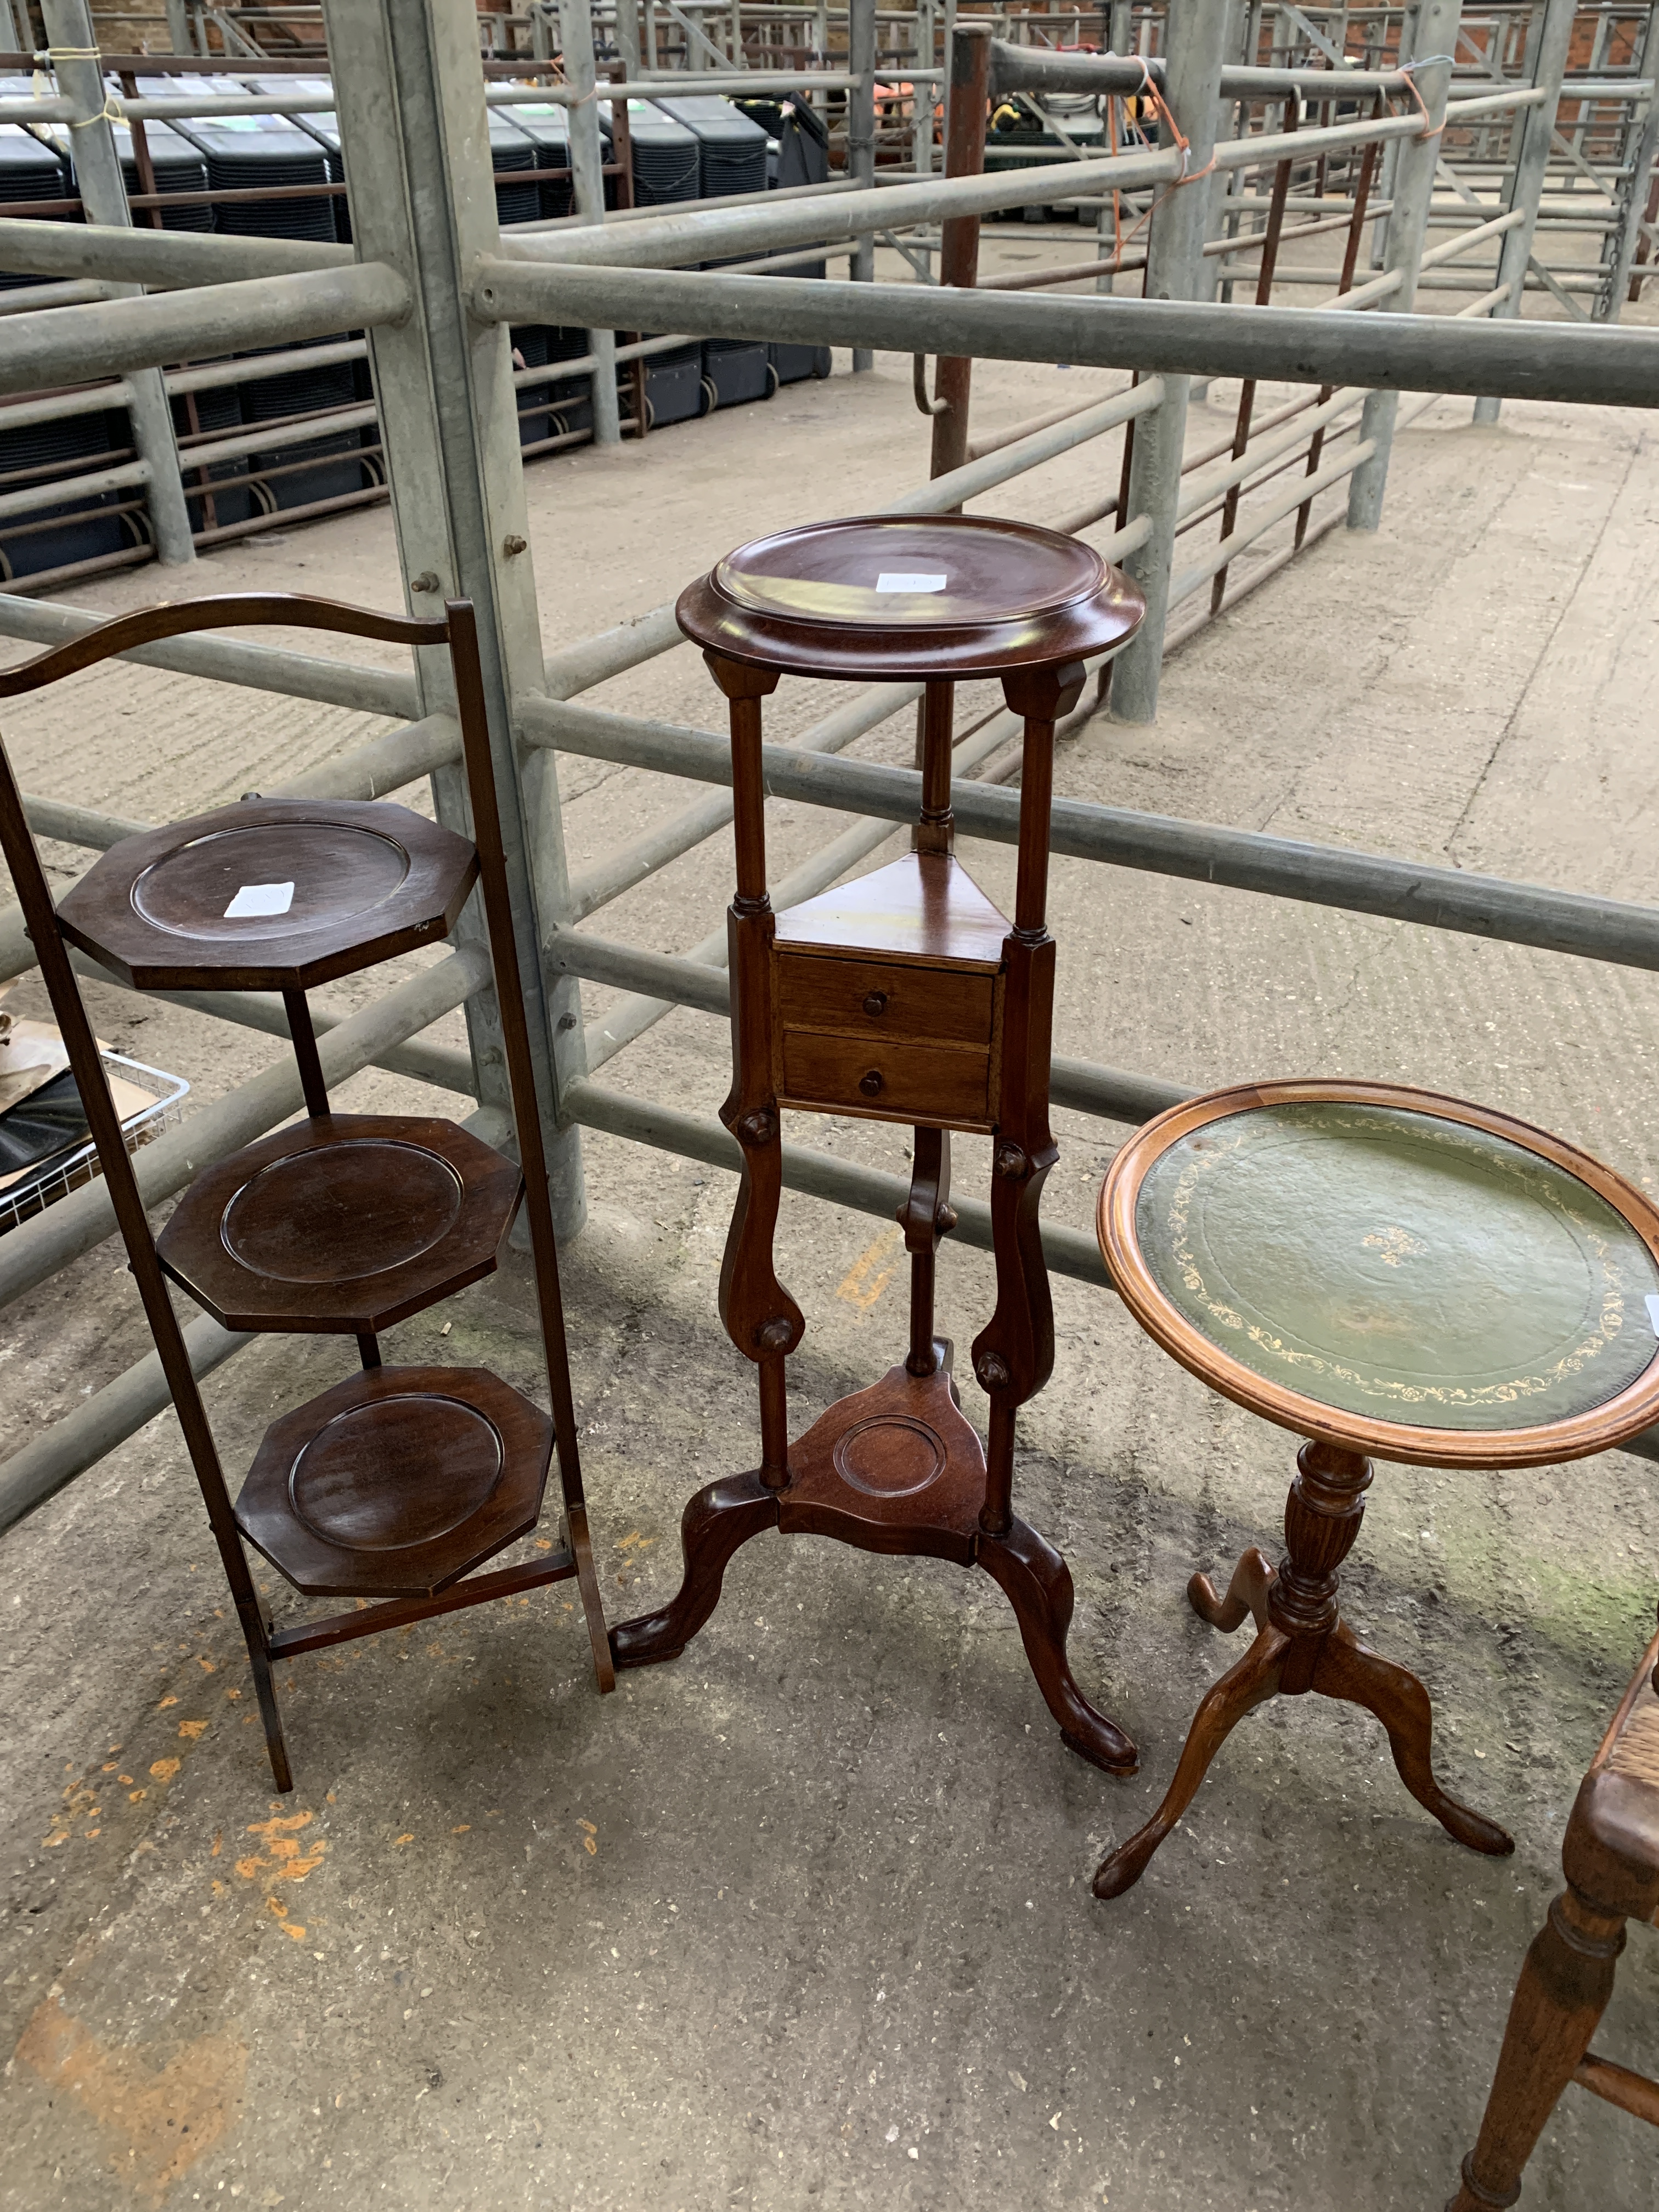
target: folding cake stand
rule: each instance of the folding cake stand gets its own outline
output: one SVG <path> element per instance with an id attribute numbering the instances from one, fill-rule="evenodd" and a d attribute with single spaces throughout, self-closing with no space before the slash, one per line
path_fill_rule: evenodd
<path id="1" fill-rule="evenodd" d="M 291 1788 L 271 1662 L 572 1576 L 578 1577 L 601 1690 L 615 1684 L 586 1526 L 546 1173 L 471 604 L 450 602 L 444 622 L 388 617 L 303 597 L 263 594 L 187 602 L 122 617 L 0 676 L 0 698 L 28 693 L 108 656 L 179 633 L 259 623 L 315 628 L 450 653 L 477 843 L 388 803 L 260 799 L 128 838 L 109 849 L 54 910 L 9 765 L 0 754 L 0 833 L 247 1641 L 277 1789 Z M 307 1118 L 203 1170 L 154 1242 L 69 958 L 73 945 L 137 990 L 279 991 L 290 1028 Z M 523 1169 L 450 1122 L 431 1118 L 333 1113 L 306 999 L 308 988 L 445 937 L 480 882 Z M 165 1280 L 169 1276 L 228 1329 L 355 1334 L 362 1370 L 272 1424 L 234 1509 Z M 476 1368 L 382 1366 L 378 1333 L 489 1272 L 522 1196 L 527 1206 L 552 1419 L 495 1374 Z M 302 1594 L 380 1600 L 367 1608 L 274 1629 L 241 1550 L 246 1538 Z M 543 1558 L 469 1581 L 470 1571 L 537 1526 L 556 1440 L 564 1511 L 563 1540 Z"/>
<path id="2" fill-rule="evenodd" d="M 739 549 L 681 595 L 678 617 L 730 702 L 738 889 L 729 913 L 734 1075 L 721 1117 L 742 1148 L 741 1186 L 720 1274 L 720 1315 L 734 1345 L 759 1369 L 761 1466 L 701 1490 L 684 1511 L 684 1586 L 668 1607 L 612 1630 L 619 1667 L 672 1658 L 711 1615 L 729 1558 L 763 1528 L 827 1534 L 871 1552 L 942 1557 L 993 1574 L 1015 1608 L 1030 1666 L 1070 1747 L 1109 1771 L 1133 1771 L 1134 1745 L 1078 1692 L 1065 1653 L 1073 1590 L 1061 1555 L 1011 1510 L 1016 1409 L 1045 1384 L 1053 1364 L 1052 1310 L 1038 1228 L 1039 1194 L 1057 1155 L 1047 1115 L 1054 946 L 1044 927 L 1054 723 L 1079 697 L 1086 661 L 1124 643 L 1145 612 L 1137 590 L 1080 542 L 1029 526 L 977 518 L 875 518 L 796 529 Z M 908 1124 L 915 1129 L 912 1190 L 899 1215 L 912 1261 L 908 1356 L 879 1382 L 830 1407 L 793 1446 L 787 1440 L 785 1363 L 805 1332 L 801 1312 L 773 1273 L 784 1107 Z M 766 889 L 760 703 L 784 675 L 925 682 L 921 806 L 911 854 L 856 882 L 775 915 Z M 951 791 L 953 684 L 991 676 L 1024 723 L 1017 896 L 1011 926 L 953 858 Z M 950 1342 L 934 1334 L 934 1254 L 949 1227 L 950 1130 L 991 1136 L 997 1308 L 972 1348 L 975 1372 L 991 1401 L 988 1455 L 957 1405 Z"/>

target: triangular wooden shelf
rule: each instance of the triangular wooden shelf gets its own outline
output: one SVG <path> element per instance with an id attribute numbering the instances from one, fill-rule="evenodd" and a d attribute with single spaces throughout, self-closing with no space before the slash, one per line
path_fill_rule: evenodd
<path id="1" fill-rule="evenodd" d="M 781 947 L 861 952 L 997 970 L 1010 924 L 951 855 L 910 854 L 850 884 L 838 886 L 776 915 L 776 941 Z"/>

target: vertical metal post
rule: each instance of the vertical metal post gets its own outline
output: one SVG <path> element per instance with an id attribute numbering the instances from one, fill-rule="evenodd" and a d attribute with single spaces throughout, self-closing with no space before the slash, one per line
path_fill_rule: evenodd
<path id="1" fill-rule="evenodd" d="M 131 220 L 118 158 L 105 111 L 106 96 L 87 0 L 43 0 L 44 20 L 60 93 L 76 105 L 77 115 L 69 126 L 78 187 L 87 219 L 97 224 L 130 228 Z M 189 564 L 196 556 L 169 406 L 159 368 L 129 372 L 127 411 L 136 454 L 149 471 L 143 489 L 158 559 L 168 565 Z M 115 296 L 137 296 L 142 286 L 112 287 Z"/>
<path id="2" fill-rule="evenodd" d="M 1502 239 L 1498 281 L 1510 285 L 1510 296 L 1492 307 L 1492 319 L 1519 317 L 1568 53 L 1578 0 L 1547 0 L 1539 13 L 1540 33 L 1535 52 L 1534 84 L 1547 94 L 1542 104 L 1518 112 L 1519 147 L 1504 210 L 1524 210 L 1524 221 Z M 1482 394 L 1474 402 L 1473 420 L 1479 425 L 1498 422 L 1502 402 L 1497 398 Z"/>
<path id="3" fill-rule="evenodd" d="M 1226 200 L 1243 186 L 1242 173 L 1213 175 L 1206 188 L 1208 199 L 1205 229 L 1206 240 L 1225 231 L 1230 235 L 1237 234 L 1237 215 L 1225 216 Z M 1235 20 L 1227 46 L 1231 59 L 1241 63 L 1248 62 L 1253 0 L 1234 0 Z M 1210 304 L 1216 301 L 1221 279 L 1222 263 L 1218 257 L 1200 257 L 1196 298 Z M 1249 126 L 1251 110 L 1249 103 L 1240 99 L 1232 107 L 1217 132 L 1236 137 L 1244 136 Z M 1211 380 L 1207 377 L 1194 378 L 1189 390 L 1189 404 L 1202 404 L 1207 398 Z"/>
<path id="4" fill-rule="evenodd" d="M 638 0 L 617 0 L 616 16 L 616 44 L 628 80 L 636 80 L 640 75 L 641 60 Z"/>
<path id="5" fill-rule="evenodd" d="M 602 224 L 605 204 L 602 141 L 594 91 L 598 81 L 589 0 L 560 0 L 559 16 L 565 78 L 580 99 L 568 111 L 574 210 L 586 224 Z M 588 331 L 588 347 L 596 362 L 590 380 L 593 441 L 597 447 L 616 446 L 620 441 L 620 418 L 616 375 L 614 330 Z"/>
<path id="6" fill-rule="evenodd" d="M 1164 375 L 1163 402 L 1136 421 L 1126 522 L 1145 513 L 1152 521 L 1151 535 L 1125 564 L 1146 597 L 1148 611 L 1138 634 L 1115 662 L 1109 703 L 1115 720 L 1146 724 L 1155 719 L 1173 551 L 1190 381 L 1185 375 Z M 1232 0 L 1185 0 L 1165 22 L 1170 42 L 1166 95 L 1170 111 L 1189 141 L 1188 173 L 1205 171 L 1212 156 L 1220 115 L 1219 88 Z M 1145 296 L 1163 300 L 1194 298 L 1200 286 L 1209 198 L 1208 180 L 1168 189 L 1152 216 Z"/>
<path id="7" fill-rule="evenodd" d="M 644 61 L 646 69 L 653 75 L 659 73 L 659 65 L 655 0 L 644 0 L 644 33 L 645 41 Z"/>
<path id="8" fill-rule="evenodd" d="M 505 326 L 474 322 L 465 304 L 469 265 L 500 248 L 480 55 L 471 16 L 440 0 L 323 0 L 353 227 L 359 255 L 397 267 L 416 302 L 405 322 L 368 333 L 400 556 L 410 609 L 422 614 L 457 596 L 473 601 L 519 953 L 557 1234 L 575 1236 L 586 1213 L 579 1134 L 556 1127 L 560 1086 L 584 1072 L 579 1001 L 574 981 L 546 969 L 541 940 L 568 911 L 568 884 L 553 754 L 532 748 L 521 763 L 514 728 L 515 699 L 544 684 L 535 577 L 530 554 L 509 338 Z M 467 1002 L 470 1042 L 480 1103 L 509 1112 L 510 1094 L 499 1014 L 491 993 Z M 467 829 L 465 778 L 458 765 L 432 778 L 439 820 Z M 422 711 L 454 711 L 447 655 L 421 655 Z M 471 902 L 455 933 L 463 941 L 483 942 L 483 923 Z"/>
<path id="9" fill-rule="evenodd" d="M 556 50 L 553 31 L 553 16 L 547 0 L 529 0 L 528 11 L 532 55 L 536 60 L 551 59 Z"/>
<path id="10" fill-rule="evenodd" d="M 180 55 L 193 53 L 196 50 L 186 0 L 165 0 L 171 52 Z"/>
<path id="11" fill-rule="evenodd" d="M 931 77 L 925 82 L 912 81 L 912 130 L 913 167 L 922 176 L 932 173 L 935 88 Z M 916 69 L 931 72 L 937 65 L 934 0 L 917 0 L 914 33 Z"/>
<path id="12" fill-rule="evenodd" d="M 848 0 L 848 70 L 858 81 L 848 90 L 847 100 L 848 171 L 862 186 L 873 186 L 875 170 L 875 125 L 876 0 Z M 874 274 L 874 240 L 867 235 L 860 240 L 848 271 L 853 281 L 872 283 Z M 855 347 L 851 362 L 854 374 L 873 369 L 873 350 Z"/>
<path id="13" fill-rule="evenodd" d="M 1630 276 L 1644 219 L 1651 222 L 1654 161 L 1659 145 L 1659 94 L 1650 94 L 1645 106 L 1627 110 L 1621 171 L 1614 192 L 1615 224 L 1605 244 L 1602 280 L 1591 310 L 1593 319 L 1617 323 L 1630 289 Z M 1639 77 L 1651 78 L 1659 66 L 1659 6 L 1651 11 L 1635 69 Z"/>
<path id="14" fill-rule="evenodd" d="M 982 168 L 988 105 L 989 27 L 982 22 L 958 22 L 951 43 L 945 174 L 952 178 L 979 173 Z M 962 465 L 967 458 L 972 362 L 969 356 L 941 356 L 936 363 L 930 477 L 939 477 Z M 981 223 L 977 215 L 945 218 L 941 228 L 940 284 L 970 289 L 975 285 Z"/>
<path id="15" fill-rule="evenodd" d="M 1401 275 L 1401 287 L 1386 301 L 1389 313 L 1411 312 L 1423 252 L 1451 74 L 1450 63 L 1431 58 L 1455 52 L 1462 0 L 1421 0 L 1408 14 L 1403 35 L 1413 34 L 1412 53 L 1425 58 L 1415 72 L 1415 82 L 1427 112 L 1425 131 L 1398 142 L 1384 266 Z M 1373 455 L 1355 471 L 1350 481 L 1346 526 L 1351 529 L 1375 530 L 1378 526 L 1399 402 L 1399 393 L 1373 391 L 1366 395 L 1359 438 L 1374 442 Z"/>

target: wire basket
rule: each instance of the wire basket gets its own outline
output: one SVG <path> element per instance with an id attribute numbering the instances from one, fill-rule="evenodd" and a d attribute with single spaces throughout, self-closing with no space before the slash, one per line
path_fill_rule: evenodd
<path id="1" fill-rule="evenodd" d="M 89 1136 L 27 1169 L 17 1182 L 0 1192 L 0 1236 L 5 1233 L 101 1174 L 95 1146 Z M 133 1152 L 182 1119 L 182 1103 L 191 1087 L 186 1080 L 107 1049 L 100 1057 L 109 1074 L 151 1096 L 151 1102 L 123 1118 L 122 1127 L 128 1152 Z"/>

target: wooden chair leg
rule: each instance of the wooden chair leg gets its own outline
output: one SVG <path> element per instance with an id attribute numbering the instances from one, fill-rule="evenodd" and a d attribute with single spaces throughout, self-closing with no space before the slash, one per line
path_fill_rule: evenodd
<path id="1" fill-rule="evenodd" d="M 1316 1692 L 1370 1710 L 1384 1725 L 1398 1774 L 1409 1791 L 1462 1844 L 1489 1855 L 1504 1856 L 1514 1851 L 1514 1841 L 1504 1829 L 1448 1796 L 1434 1778 L 1431 1763 L 1432 1711 L 1427 1691 L 1413 1673 L 1369 1648 L 1340 1620 L 1321 1644 L 1311 1686 Z"/>
<path id="2" fill-rule="evenodd" d="M 1625 1942 L 1625 1920 L 1597 1912 L 1570 1887 L 1553 1902 L 1547 1919 L 1529 1949 L 1516 1988 L 1501 2051 L 1476 2145 L 1462 2161 L 1461 2185 L 1446 2212 L 1500 2212 L 1520 2197 L 1522 2173 L 1554 2106 L 1583 2057 L 1613 1989 L 1617 1960 Z"/>
<path id="3" fill-rule="evenodd" d="M 1218 1598 L 1210 1577 L 1197 1572 L 1189 1580 L 1186 1595 L 1194 1610 L 1209 1624 L 1228 1633 L 1237 1630 L 1248 1613 L 1253 1618 L 1258 1632 L 1267 1625 L 1267 1601 L 1278 1571 L 1260 1547 L 1251 1547 L 1242 1554 L 1236 1566 L 1224 1598 Z"/>
<path id="4" fill-rule="evenodd" d="M 1209 1690 L 1196 1711 L 1174 1778 L 1156 1814 L 1135 1836 L 1102 1862 L 1094 1878 L 1094 1893 L 1103 1899 L 1119 1896 L 1138 1881 L 1158 1847 L 1193 1800 L 1217 1751 L 1240 1719 L 1279 1692 L 1285 1656 L 1294 1640 L 1270 1623 L 1261 1630 L 1246 1655 Z"/>

